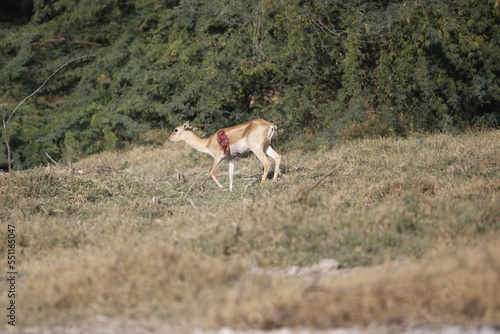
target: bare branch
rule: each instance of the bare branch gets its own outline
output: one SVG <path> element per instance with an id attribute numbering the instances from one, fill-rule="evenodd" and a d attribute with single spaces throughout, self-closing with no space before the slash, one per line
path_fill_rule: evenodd
<path id="1" fill-rule="evenodd" d="M 85 45 L 101 47 L 102 45 L 101 43 L 93 42 L 81 41 L 77 41 L 69 39 L 63 37 L 59 37 L 61 38 L 50 39 L 40 42 L 35 42 L 31 44 L 34 45 L 42 45 L 52 43 L 61 43 L 79 45 Z"/>
<path id="2" fill-rule="evenodd" d="M 10 174 L 12 167 L 11 152 L 9 139 L 8 135 L 8 131 L 6 117 L 5 111 L 2 104 L 2 118 L 3 122 L 4 138 L 6 143 L 7 153 L 8 167 L 8 171 Z"/>
<path id="3" fill-rule="evenodd" d="M 10 114 L 6 120 L 6 115 L 2 105 L 2 118 L 3 124 L 4 138 L 6 143 L 7 151 L 8 167 L 8 171 L 11 172 L 12 167 L 11 152 L 9 139 L 8 134 L 8 126 L 7 128 L 8 123 L 12 117 L 21 105 L 31 97 L 41 90 L 45 85 L 55 74 L 68 65 L 73 62 L 87 58 L 92 57 L 96 57 L 95 53 L 94 55 L 90 55 L 82 56 L 72 59 L 68 61 L 55 70 L 38 88 L 29 95 L 22 100 Z M 55 161 L 46 153 L 50 160 Z"/>
<path id="4" fill-rule="evenodd" d="M 8 123 L 19 107 L 27 100 L 41 90 L 50 79 L 58 72 L 63 68 L 72 63 L 76 61 L 91 57 L 95 57 L 97 55 L 93 54 L 95 55 L 90 55 L 82 56 L 72 59 L 68 61 L 55 70 L 36 90 L 22 100 L 12 112 L 9 116 L 5 122 L 6 123 Z"/>

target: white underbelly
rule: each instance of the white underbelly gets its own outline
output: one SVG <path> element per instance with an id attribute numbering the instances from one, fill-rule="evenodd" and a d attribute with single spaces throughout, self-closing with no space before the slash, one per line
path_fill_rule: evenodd
<path id="1" fill-rule="evenodd" d="M 249 151 L 250 150 L 249 147 L 245 141 L 240 141 L 240 142 L 230 145 L 230 153 L 232 156 L 236 156 Z"/>

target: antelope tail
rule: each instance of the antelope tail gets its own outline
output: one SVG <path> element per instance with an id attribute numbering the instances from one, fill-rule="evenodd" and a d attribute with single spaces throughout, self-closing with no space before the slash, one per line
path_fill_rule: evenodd
<path id="1" fill-rule="evenodd" d="M 273 136 L 277 129 L 277 126 L 275 125 L 271 125 L 268 130 L 267 139 L 268 142 L 270 143 Z"/>

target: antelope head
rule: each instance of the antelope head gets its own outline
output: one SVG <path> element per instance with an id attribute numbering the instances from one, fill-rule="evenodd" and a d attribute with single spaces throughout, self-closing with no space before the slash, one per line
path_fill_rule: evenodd
<path id="1" fill-rule="evenodd" d="M 186 132 L 190 132 L 198 129 L 199 128 L 189 126 L 189 121 L 188 121 L 182 125 L 175 128 L 173 133 L 168 137 L 168 141 L 170 142 L 174 142 L 185 141 L 186 139 Z"/>

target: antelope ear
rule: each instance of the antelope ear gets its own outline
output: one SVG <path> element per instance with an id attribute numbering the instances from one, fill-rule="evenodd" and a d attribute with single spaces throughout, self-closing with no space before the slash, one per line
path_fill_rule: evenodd
<path id="1" fill-rule="evenodd" d="M 192 132 L 193 131 L 198 130 L 198 128 L 196 127 L 191 127 Z"/>
<path id="2" fill-rule="evenodd" d="M 188 129 L 189 127 L 189 121 L 187 121 L 187 122 L 183 124 L 183 129 L 182 127 L 183 131 L 184 131 Z"/>

